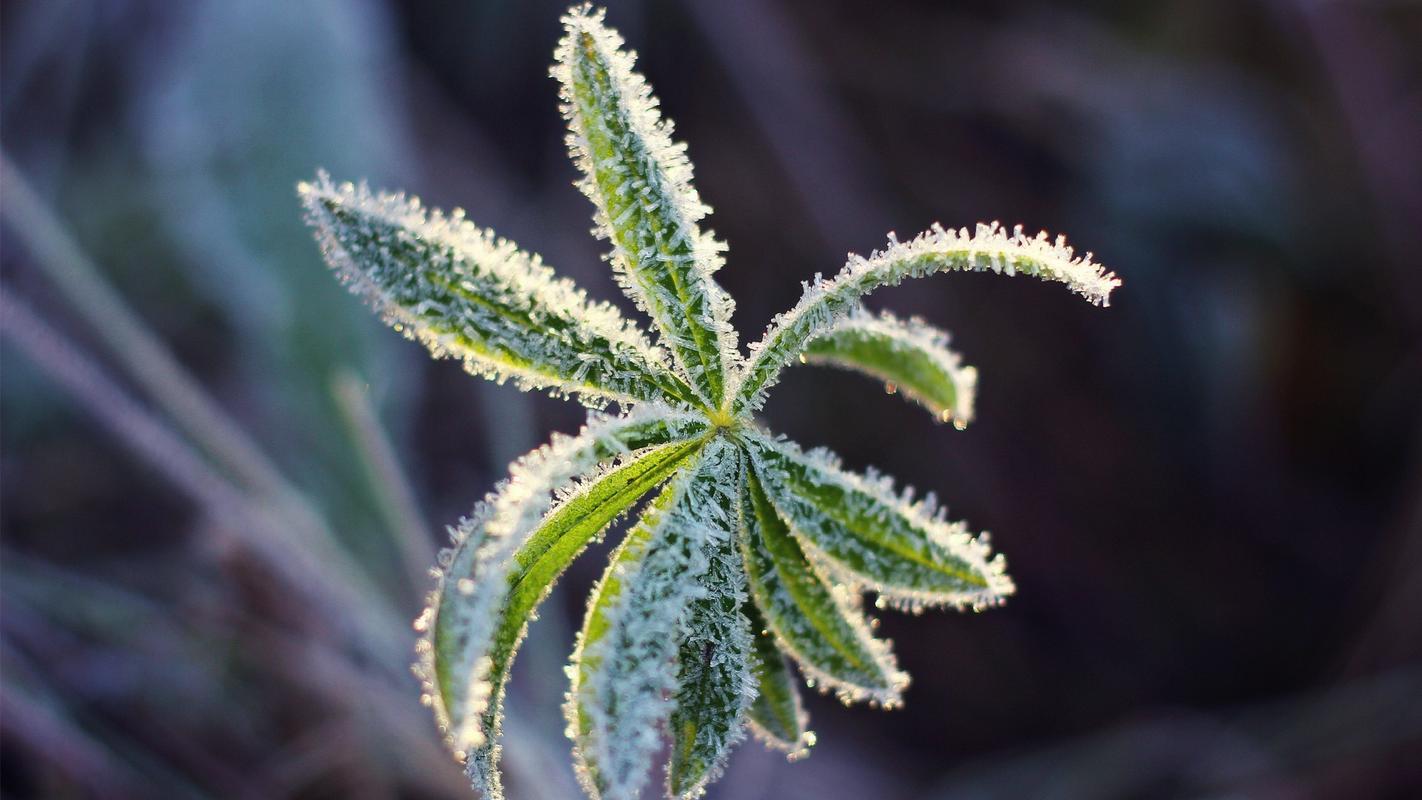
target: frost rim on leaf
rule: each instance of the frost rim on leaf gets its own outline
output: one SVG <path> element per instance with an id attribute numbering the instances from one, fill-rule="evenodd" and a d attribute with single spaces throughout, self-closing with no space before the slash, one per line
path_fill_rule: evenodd
<path id="1" fill-rule="evenodd" d="M 862 373 L 884 382 L 898 393 L 929 411 L 938 422 L 952 422 L 960 431 L 973 420 L 977 385 L 977 369 L 962 363 L 961 355 L 949 348 L 950 334 L 917 317 L 901 320 L 888 312 L 873 313 L 862 306 L 857 306 L 828 330 L 808 343 L 803 360 L 808 363 L 832 366 Z M 917 356 L 939 374 L 931 377 L 944 379 L 952 388 L 953 397 L 946 401 L 918 389 L 912 379 L 905 380 L 876 364 L 865 363 L 832 346 L 839 339 L 872 340 L 883 344 L 900 358 L 898 364 L 905 367 L 904 356 Z"/>
<path id="2" fill-rule="evenodd" d="M 433 708 L 437 723 L 460 761 L 486 740 L 478 724 L 489 702 L 487 650 L 504 581 L 515 553 L 553 505 L 555 492 L 566 488 L 576 478 L 585 483 L 606 472 L 617 457 L 633 452 L 629 439 L 642 444 L 691 439 L 709 427 L 704 417 L 646 403 L 619 417 L 595 415 L 575 437 L 556 434 L 549 442 L 514 461 L 507 476 L 451 533 L 451 546 L 442 552 L 433 574 L 435 585 L 415 626 L 422 634 L 417 644 L 418 661 L 413 669 L 423 684 L 423 699 Z M 451 634 L 460 637 L 467 672 L 461 708 L 446 707 L 435 660 L 439 652 L 436 636 L 446 631 L 440 608 L 452 588 L 465 598 Z"/>
<path id="3" fill-rule="evenodd" d="M 375 193 L 364 183 L 334 183 L 326 172 L 319 170 L 315 182 L 297 186 L 309 227 L 313 228 L 326 261 L 342 282 L 363 299 L 396 331 L 426 346 L 435 357 L 457 357 L 471 374 L 500 382 L 512 378 L 520 389 L 548 389 L 556 396 L 575 394 L 586 404 L 599 409 L 609 401 L 623 402 L 688 400 L 690 390 L 661 366 L 666 360 L 665 352 L 649 343 L 638 327 L 607 302 L 593 302 L 569 279 L 560 278 L 535 255 L 520 250 L 517 245 L 469 222 L 459 208 L 448 214 L 424 207 L 418 198 L 399 193 Z M 571 334 L 606 340 L 610 352 L 596 355 L 540 342 L 537 336 L 511 344 L 546 361 L 542 369 L 472 350 L 450 333 L 436 330 L 416 310 L 435 307 L 434 297 L 398 298 L 372 278 L 372 272 L 399 273 L 387 246 L 379 243 L 377 225 L 447 252 L 453 267 L 462 262 L 467 271 L 450 275 L 451 280 L 471 281 L 470 268 L 525 300 L 529 306 L 568 321 Z M 614 374 L 610 384 L 585 380 L 590 358 L 612 357 L 603 367 Z M 344 222 L 336 217 L 342 211 L 358 221 Z M 447 324 L 469 324 L 453 316 Z M 352 225 L 368 227 L 367 231 L 352 230 Z"/>
<path id="4" fill-rule="evenodd" d="M 711 408 L 719 407 L 741 360 L 735 328 L 729 323 L 736 304 L 713 278 L 724 262 L 725 244 L 697 225 L 710 211 L 694 187 L 692 166 L 683 143 L 672 142 L 673 123 L 659 114 L 659 103 L 645 79 L 635 71 L 636 52 L 624 49 L 623 37 L 605 24 L 605 11 L 585 4 L 572 9 L 561 19 L 566 33 L 558 44 L 550 73 L 560 84 L 561 110 L 570 128 L 566 140 L 569 154 L 583 176 L 576 185 L 594 203 L 594 234 L 614 246 L 609 258 L 620 286 L 648 316 L 653 317 L 676 366 Z M 613 126 L 627 132 L 615 142 L 614 157 L 599 159 L 592 138 L 610 133 Z M 578 91 L 593 92 L 599 76 L 608 82 L 605 95 L 590 97 L 591 113 L 585 113 Z M 598 178 L 620 178 L 610 198 Z M 613 214 L 611 202 L 635 198 L 621 211 Z M 641 171 L 640 177 L 627 174 L 633 168 Z M 662 278 L 648 271 L 664 271 Z M 707 335 L 712 342 L 697 341 Z"/>
<path id="5" fill-rule="evenodd" d="M 891 236 L 889 246 L 866 257 L 851 255 L 845 267 L 831 280 L 818 276 L 805 286 L 802 297 L 792 309 L 776 316 L 762 340 L 750 346 L 750 357 L 741 371 L 732 403 L 733 413 L 752 413 L 762 406 L 766 391 L 778 381 L 779 373 L 802 353 L 806 344 L 827 331 L 855 307 L 863 296 L 876 289 L 944 271 L 990 271 L 1011 276 L 1019 272 L 1063 283 L 1073 292 L 1099 306 L 1109 305 L 1110 292 L 1121 284 L 1118 278 L 1093 261 L 1091 252 L 1078 257 L 1062 235 L 1053 240 L 1044 231 L 1030 238 L 1019 224 L 1010 233 L 997 222 L 977 225 L 976 229 L 946 229 L 937 224 L 906 243 Z"/>

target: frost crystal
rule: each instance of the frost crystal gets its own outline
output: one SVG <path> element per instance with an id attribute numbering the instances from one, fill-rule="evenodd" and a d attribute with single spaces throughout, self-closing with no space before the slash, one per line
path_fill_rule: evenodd
<path id="1" fill-rule="evenodd" d="M 569 146 L 621 287 L 655 323 L 657 345 L 607 303 L 595 302 L 532 256 L 454 213 L 427 212 L 416 199 L 319 177 L 298 190 L 329 266 L 399 331 L 482 376 L 577 398 L 594 409 L 577 436 L 559 436 L 513 463 L 507 476 L 452 532 L 452 545 L 440 554 L 427 609 L 419 616 L 416 673 L 445 740 L 485 799 L 503 800 L 499 739 L 508 677 L 528 624 L 570 563 L 646 498 L 655 495 L 617 548 L 591 596 L 570 666 L 565 710 L 579 781 L 591 798 L 637 799 L 666 740 L 665 788 L 671 798 L 696 798 L 718 777 L 745 730 L 797 760 L 815 743 L 796 683 L 878 706 L 900 705 L 910 681 L 862 608 L 864 591 L 874 591 L 879 607 L 992 607 L 1014 592 L 1003 558 L 935 504 L 875 473 L 855 474 L 824 450 L 806 452 L 760 428 L 753 416 L 784 366 L 799 360 L 861 371 L 960 428 L 972 418 L 977 373 L 948 348 L 948 335 L 921 320 L 867 312 L 860 299 L 878 287 L 953 269 L 1022 273 L 1057 281 L 1102 306 L 1119 280 L 1063 243 L 983 224 L 974 232 L 939 229 L 848 263 L 833 280 L 816 279 L 743 358 L 729 323 L 734 303 L 714 280 L 725 247 L 698 225 L 708 211 L 693 187 L 691 165 L 617 33 L 603 25 L 603 12 L 584 5 L 568 12 L 552 73 L 560 82 Z M 596 410 L 614 402 L 625 413 L 609 416 Z"/>

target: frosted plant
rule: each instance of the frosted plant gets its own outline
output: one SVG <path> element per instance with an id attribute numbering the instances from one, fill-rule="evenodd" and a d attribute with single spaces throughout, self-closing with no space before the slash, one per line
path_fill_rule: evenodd
<path id="1" fill-rule="evenodd" d="M 896 608 L 990 608 L 1014 591 L 1001 556 L 935 504 L 881 476 L 850 473 L 827 451 L 806 451 L 758 426 L 753 416 L 783 369 L 800 360 L 866 372 L 959 428 L 971 419 L 976 372 L 947 347 L 947 336 L 924 322 L 871 314 L 859 304 L 869 291 L 910 278 L 956 270 L 1022 273 L 1059 282 L 1102 306 L 1118 279 L 1062 242 L 990 224 L 959 230 L 938 228 L 849 262 L 836 276 L 807 283 L 802 299 L 743 354 L 729 322 L 734 303 L 713 279 L 726 247 L 698 225 L 708 211 L 692 186 L 692 167 L 618 35 L 604 25 L 602 12 L 584 6 L 568 13 L 554 68 L 569 129 L 567 143 L 620 285 L 653 322 L 655 340 L 609 305 L 595 302 L 534 257 L 453 213 L 424 210 L 416 199 L 333 182 L 324 174 L 299 187 L 308 218 L 334 271 L 400 331 L 484 377 L 576 398 L 593 409 L 583 430 L 533 451 L 452 531 L 453 545 L 441 555 L 428 608 L 420 617 L 417 673 L 448 745 L 487 797 L 502 797 L 498 763 L 502 705 L 511 664 L 536 609 L 574 557 L 650 496 L 592 594 L 570 666 L 565 711 L 579 779 L 590 797 L 636 798 L 666 737 L 670 742 L 665 788 L 672 797 L 696 797 L 717 776 L 747 727 L 770 746 L 799 758 L 814 743 L 793 675 L 844 700 L 897 706 L 908 683 L 886 640 L 876 637 L 860 603 L 866 590 Z"/>

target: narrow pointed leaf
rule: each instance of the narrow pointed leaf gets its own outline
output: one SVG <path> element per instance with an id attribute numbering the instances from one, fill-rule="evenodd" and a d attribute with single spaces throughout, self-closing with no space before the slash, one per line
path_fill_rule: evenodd
<path id="1" fill-rule="evenodd" d="M 734 496 L 724 481 L 734 479 L 735 455 L 723 437 L 710 439 L 695 466 L 687 466 L 657 499 L 619 547 L 592 596 L 569 670 L 571 686 L 565 706 L 580 781 L 590 796 L 607 800 L 635 800 L 647 779 L 652 757 L 660 745 L 660 728 L 672 711 L 677 683 L 677 644 L 689 604 L 702 594 L 700 578 L 712 567 L 705 551 L 709 544 L 730 537 Z"/>
<path id="2" fill-rule="evenodd" d="M 793 670 L 788 659 L 781 651 L 771 630 L 754 602 L 746 604 L 744 611 L 750 623 L 753 637 L 753 667 L 757 690 L 756 698 L 747 710 L 748 728 L 767 746 L 785 752 L 790 759 L 798 759 L 808 755 L 809 748 L 814 745 L 814 734 L 808 730 L 808 715 L 803 707 Z"/>
<path id="3" fill-rule="evenodd" d="M 744 571 L 731 527 L 708 539 L 704 550 L 709 566 L 698 578 L 700 593 L 687 607 L 678 647 L 678 690 L 668 726 L 672 742 L 667 778 L 668 796 L 682 798 L 700 797 L 708 784 L 720 775 L 731 750 L 744 736 L 745 713 L 756 692 L 752 666 L 752 637 L 750 624 L 741 611 L 747 600 Z M 729 476 L 733 486 L 740 482 L 739 474 Z"/>
<path id="4" fill-rule="evenodd" d="M 688 386 L 662 364 L 664 357 L 612 305 L 592 302 L 569 281 L 559 278 L 537 258 L 463 219 L 461 211 L 448 216 L 422 208 L 417 200 L 397 194 L 373 194 L 363 185 L 334 185 L 323 172 L 314 183 L 299 186 L 308 222 L 315 230 L 326 260 L 350 288 L 367 299 L 397 331 L 424 344 L 435 356 L 459 358 L 471 373 L 500 381 L 512 379 L 522 388 L 543 388 L 558 394 L 576 394 L 587 403 L 665 400 L 691 402 L 696 398 Z"/>
<path id="5" fill-rule="evenodd" d="M 806 289 L 795 307 L 777 317 L 763 339 L 751 347 L 751 359 L 745 368 L 732 403 L 733 413 L 756 409 L 763 403 L 764 391 L 775 383 L 784 367 L 799 357 L 809 342 L 828 331 L 874 289 L 946 271 L 990 271 L 1010 275 L 1021 273 L 1065 284 L 1073 292 L 1100 306 L 1108 304 L 1110 293 L 1121 281 L 1093 261 L 1090 252 L 1079 258 L 1060 236 L 1054 242 L 1044 233 L 1028 238 L 1019 226 L 1009 233 L 995 223 L 979 225 L 974 232 L 935 227 L 908 242 L 891 241 L 888 247 L 865 258 L 856 256 L 830 281 L 818 277 Z"/>
<path id="6" fill-rule="evenodd" d="M 803 453 L 789 443 L 755 435 L 747 437 L 757 475 L 763 480 L 766 493 L 812 561 L 824 563 L 836 575 L 865 584 L 886 599 L 911 608 L 933 605 L 984 607 L 1000 604 L 1014 589 L 1002 555 L 991 556 L 985 537 L 974 538 L 962 523 L 948 522 L 931 496 L 915 501 L 910 490 L 895 492 L 888 478 L 859 476 L 841 469 L 837 460 L 825 450 Z"/>
<path id="7" fill-rule="evenodd" d="M 653 318 L 676 362 L 706 402 L 717 409 L 722 401 L 727 367 L 737 359 L 735 332 L 729 323 L 734 303 L 711 277 L 722 261 L 723 246 L 696 224 L 708 211 L 692 185 L 692 168 L 682 145 L 671 142 L 672 123 L 661 118 L 647 82 L 633 70 L 635 54 L 621 50 L 622 38 L 603 23 L 604 12 L 585 7 L 571 11 L 563 20 L 567 31 L 559 45 L 552 74 L 560 81 L 570 153 L 584 176 L 578 186 L 594 202 L 597 233 L 612 243 L 611 261 L 624 290 Z"/>
<path id="8" fill-rule="evenodd" d="M 859 591 L 850 585 L 829 586 L 817 572 L 763 490 L 755 471 L 749 472 L 742 504 L 742 535 L 740 540 L 753 598 L 781 647 L 793 656 L 807 676 L 824 688 L 833 690 L 846 700 L 871 700 L 886 705 L 898 705 L 909 677 L 897 669 L 888 642 L 875 639 L 857 607 Z"/>
<path id="9" fill-rule="evenodd" d="M 498 797 L 502 787 L 498 769 L 503 700 L 510 669 L 536 608 L 550 593 L 555 582 L 590 541 L 693 456 L 701 443 L 693 441 L 665 445 L 638 452 L 605 474 L 584 480 L 582 487 L 567 496 L 552 509 L 525 544 L 514 555 L 506 577 L 505 595 L 496 613 L 497 617 L 488 650 L 488 704 L 479 721 L 484 740 L 469 753 L 468 771 L 476 786 L 492 797 Z"/>
<path id="10" fill-rule="evenodd" d="M 949 335 L 916 317 L 903 322 L 887 312 L 875 315 L 860 306 L 809 343 L 805 351 L 805 360 L 811 363 L 840 367 L 861 372 L 883 383 L 888 391 L 895 392 L 922 406 L 942 422 L 953 422 L 960 430 L 972 420 L 977 378 L 977 369 L 962 364 L 960 355 L 948 348 Z"/>
<path id="11" fill-rule="evenodd" d="M 624 416 L 595 418 L 576 437 L 555 437 L 552 442 L 522 457 L 511 467 L 510 477 L 485 499 L 454 533 L 454 545 L 441 554 L 436 587 L 416 625 L 423 633 L 416 672 L 424 683 L 425 697 L 452 749 L 463 759 L 489 744 L 497 730 L 498 708 L 489 709 L 494 690 L 495 638 L 512 649 L 522 632 L 521 625 L 509 641 L 509 625 L 522 622 L 502 614 L 515 578 L 527 571 L 534 576 L 523 587 L 537 599 L 542 597 L 537 582 L 556 578 L 558 560 L 579 548 L 578 537 L 594 535 L 600 515 L 616 514 L 618 506 L 645 483 L 653 483 L 657 473 L 667 469 L 663 458 L 674 455 L 679 446 L 708 429 L 704 418 L 646 404 Z M 583 477 L 581 486 L 565 496 L 550 515 L 554 490 Z M 607 473 L 602 465 L 624 458 L 624 465 Z M 654 450 L 637 459 L 635 451 L 664 446 L 675 448 Z M 478 759 L 469 758 L 471 773 L 482 769 Z M 477 752 L 496 756 L 496 749 Z M 538 544 L 524 551 L 531 539 Z"/>

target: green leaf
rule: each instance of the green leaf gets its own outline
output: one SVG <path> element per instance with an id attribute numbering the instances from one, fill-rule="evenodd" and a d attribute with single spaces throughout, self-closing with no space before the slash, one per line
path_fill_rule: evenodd
<path id="1" fill-rule="evenodd" d="M 728 534 L 707 542 L 705 553 L 710 567 L 698 577 L 700 593 L 688 606 L 678 647 L 678 687 L 675 705 L 668 724 L 672 742 L 667 778 L 668 796 L 684 798 L 700 797 L 708 784 L 719 776 L 733 746 L 744 737 L 744 716 L 756 690 L 752 669 L 752 635 L 749 622 L 740 611 L 746 602 L 745 575 L 733 535 Z"/>
<path id="2" fill-rule="evenodd" d="M 762 340 L 751 347 L 752 358 L 745 368 L 731 404 L 733 414 L 756 410 L 764 401 L 764 391 L 776 382 L 783 368 L 798 358 L 810 341 L 826 333 L 869 293 L 878 288 L 898 284 L 904 280 L 949 271 L 989 271 L 1010 275 L 1021 273 L 1065 284 L 1069 289 L 1096 304 L 1107 305 L 1110 293 L 1121 281 L 1092 261 L 1090 253 L 1078 258 L 1061 237 L 1051 242 L 1044 232 L 1028 238 L 1019 226 L 1009 233 L 994 223 L 979 225 L 975 232 L 934 227 L 907 243 L 892 238 L 888 247 L 867 259 L 855 255 L 831 281 L 818 278 L 808 287 L 795 307 L 776 318 Z"/>
<path id="3" fill-rule="evenodd" d="M 585 483 L 584 488 L 556 506 L 524 546 L 515 553 L 488 654 L 489 703 L 480 720 L 485 742 L 471 752 L 470 774 L 480 789 L 497 798 L 500 784 L 498 767 L 503 698 L 512 663 L 536 609 L 548 595 L 557 579 L 592 540 L 640 499 L 693 457 L 702 444 L 694 441 L 661 446 L 641 453 L 605 475 Z"/>
<path id="4" fill-rule="evenodd" d="M 496 759 L 497 705 L 490 709 L 490 698 L 495 696 L 495 641 L 515 647 L 527 617 L 501 614 L 518 577 L 528 571 L 538 574 L 524 585 L 536 604 L 544 587 L 533 588 L 540 580 L 556 578 L 559 560 L 580 547 L 580 538 L 592 536 L 626 507 L 674 467 L 665 462 L 680 453 L 684 462 L 709 426 L 703 417 L 645 404 L 619 418 L 595 418 L 575 437 L 555 436 L 552 442 L 522 457 L 510 467 L 510 475 L 456 530 L 452 547 L 441 554 L 437 585 L 416 625 L 424 634 L 417 647 L 420 659 L 415 670 L 424 683 L 425 697 L 452 749 L 462 759 L 474 754 Z M 585 482 L 566 493 L 551 514 L 552 492 L 580 478 Z M 512 650 L 499 657 L 499 670 L 506 669 Z M 605 466 L 622 458 L 622 463 L 611 471 Z M 471 772 L 483 763 L 471 757 Z M 490 762 L 490 783 L 498 784 Z M 518 624 L 510 641 L 510 627 Z"/>
<path id="5" fill-rule="evenodd" d="M 683 145 L 671 143 L 671 122 L 662 120 L 647 82 L 633 70 L 634 55 L 621 50 L 622 38 L 603 24 L 604 11 L 582 7 L 563 17 L 566 33 L 558 46 L 553 74 L 560 82 L 570 153 L 584 175 L 578 186 L 594 203 L 598 235 L 612 242 L 611 260 L 624 290 L 656 323 L 677 364 L 708 405 L 716 409 L 722 403 L 728 365 L 738 362 L 735 332 L 728 322 L 735 304 L 712 278 L 722 261 L 724 246 L 697 226 L 708 211 L 692 185 L 692 169 Z"/>
<path id="6" fill-rule="evenodd" d="M 764 482 L 766 493 L 810 558 L 847 580 L 865 583 L 884 598 L 912 608 L 938 604 L 980 608 L 1000 604 L 1014 589 L 1001 555 L 990 557 L 986 537 L 974 538 L 962 523 L 946 521 L 931 497 L 915 501 L 910 491 L 895 493 L 888 478 L 865 477 L 841 470 L 838 460 L 824 450 L 804 454 L 788 442 L 771 440 L 761 435 L 746 435 L 756 473 Z"/>
<path id="7" fill-rule="evenodd" d="M 972 418 L 977 376 L 975 367 L 961 365 L 961 356 L 948 348 L 949 335 L 915 317 L 903 322 L 887 312 L 875 316 L 861 306 L 809 343 L 804 354 L 805 361 L 859 371 L 883 383 L 886 389 L 921 405 L 942 422 L 952 422 L 961 430 Z"/>
<path id="8" fill-rule="evenodd" d="M 695 466 L 686 468 L 660 495 L 616 552 L 592 596 L 569 670 L 571 686 L 565 706 L 579 779 L 590 796 L 613 800 L 633 800 L 638 796 L 660 742 L 659 730 L 672 711 L 677 687 L 678 633 L 683 630 L 688 606 L 701 595 L 701 577 L 713 567 L 707 551 L 730 539 L 735 498 L 725 482 L 736 475 L 738 456 L 722 436 L 709 440 Z"/>
<path id="9" fill-rule="evenodd" d="M 697 399 L 689 386 L 662 365 L 666 358 L 609 304 L 590 302 L 582 291 L 527 253 L 464 220 L 461 211 L 448 216 L 423 209 L 418 201 L 401 195 L 373 194 L 363 185 L 335 184 L 322 172 L 314 183 L 299 186 L 308 222 L 315 230 L 327 262 L 355 292 L 365 297 L 395 329 L 424 344 L 435 356 L 459 358 L 471 373 L 499 381 L 513 379 L 522 389 L 545 388 L 556 394 L 576 394 L 588 404 L 658 400 L 692 403 Z"/>
<path id="10" fill-rule="evenodd" d="M 750 622 L 753 638 L 753 667 L 757 690 L 756 698 L 747 711 L 748 726 L 765 745 L 786 752 L 790 759 L 797 760 L 807 755 L 815 740 L 814 734 L 808 730 L 808 716 L 804 709 L 789 660 L 781 651 L 771 630 L 755 604 L 750 601 L 742 610 Z"/>
<path id="11" fill-rule="evenodd" d="M 875 640 L 857 607 L 859 589 L 846 585 L 828 586 L 813 569 L 801 547 L 765 493 L 755 471 L 748 471 L 742 508 L 742 533 L 740 541 L 753 597 L 781 648 L 795 658 L 807 676 L 825 688 L 835 690 L 844 700 L 869 700 L 890 706 L 899 704 L 909 678 L 897 669 L 887 641 Z"/>

